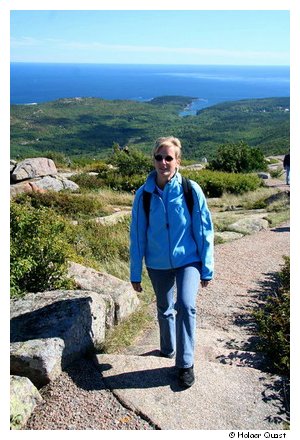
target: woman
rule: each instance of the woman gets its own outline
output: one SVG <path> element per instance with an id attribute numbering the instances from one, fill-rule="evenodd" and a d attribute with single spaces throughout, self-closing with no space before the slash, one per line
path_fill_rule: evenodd
<path id="1" fill-rule="evenodd" d="M 156 295 L 158 319 L 160 331 L 160 350 L 161 356 L 172 358 L 177 357 L 175 362 L 178 369 L 178 376 L 180 384 L 185 387 L 190 387 L 195 382 L 194 371 L 194 352 L 196 321 L 196 297 L 200 282 L 202 287 L 206 287 L 213 276 L 213 226 L 205 198 L 201 189 L 196 182 L 191 181 L 193 201 L 193 211 L 190 215 L 182 185 L 182 177 L 178 170 L 181 159 L 181 145 L 180 140 L 171 136 L 157 139 L 153 153 L 155 170 L 150 173 L 145 183 L 137 190 L 133 206 L 130 235 L 131 281 L 134 291 L 141 292 L 142 263 L 144 259 Z M 145 211 L 143 200 L 146 191 L 151 194 L 149 216 Z M 174 305 L 174 293 L 175 283 L 177 288 L 177 297 Z"/>

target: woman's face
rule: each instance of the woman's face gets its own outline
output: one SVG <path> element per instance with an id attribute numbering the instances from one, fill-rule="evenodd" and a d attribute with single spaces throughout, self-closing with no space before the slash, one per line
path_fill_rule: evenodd
<path id="1" fill-rule="evenodd" d="M 155 154 L 154 159 L 154 164 L 157 174 L 157 183 L 165 183 L 171 179 L 175 173 L 177 168 L 178 168 L 180 163 L 180 159 L 176 159 L 176 147 L 172 146 L 163 145 L 159 149 Z"/>

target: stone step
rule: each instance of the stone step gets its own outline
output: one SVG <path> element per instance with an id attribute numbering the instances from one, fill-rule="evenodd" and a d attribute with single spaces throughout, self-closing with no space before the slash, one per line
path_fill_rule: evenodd
<path id="1" fill-rule="evenodd" d="M 214 430 L 253 429 L 283 429 L 280 408 L 282 402 L 280 396 L 281 378 L 249 367 L 241 368 L 235 365 L 224 365 L 220 363 L 212 362 L 202 352 L 195 367 L 196 382 L 190 389 L 181 389 L 177 382 L 177 374 L 174 365 L 174 361 L 156 356 L 114 355 L 102 354 L 95 358 L 106 384 L 125 405 L 138 413 L 143 415 L 162 430 L 193 430 L 210 429 Z"/>

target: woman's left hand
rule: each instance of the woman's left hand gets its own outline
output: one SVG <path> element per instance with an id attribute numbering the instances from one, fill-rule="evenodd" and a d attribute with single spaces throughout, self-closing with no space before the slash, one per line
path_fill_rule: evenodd
<path id="1" fill-rule="evenodd" d="M 209 283 L 209 280 L 201 280 L 201 284 L 202 288 L 207 287 Z"/>
<path id="2" fill-rule="evenodd" d="M 131 282 L 133 288 L 136 292 L 140 293 L 144 290 L 143 289 L 140 282 Z"/>

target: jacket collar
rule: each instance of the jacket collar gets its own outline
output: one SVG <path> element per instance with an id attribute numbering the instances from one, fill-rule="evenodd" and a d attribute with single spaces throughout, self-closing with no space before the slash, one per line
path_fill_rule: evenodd
<path id="1" fill-rule="evenodd" d="M 144 187 L 145 191 L 152 193 L 155 191 L 156 185 L 156 170 L 153 170 L 148 176 L 146 180 L 145 185 Z M 180 184 L 182 184 L 182 177 L 181 175 L 177 170 L 175 174 L 169 183 L 173 186 L 176 185 L 177 181 Z"/>

